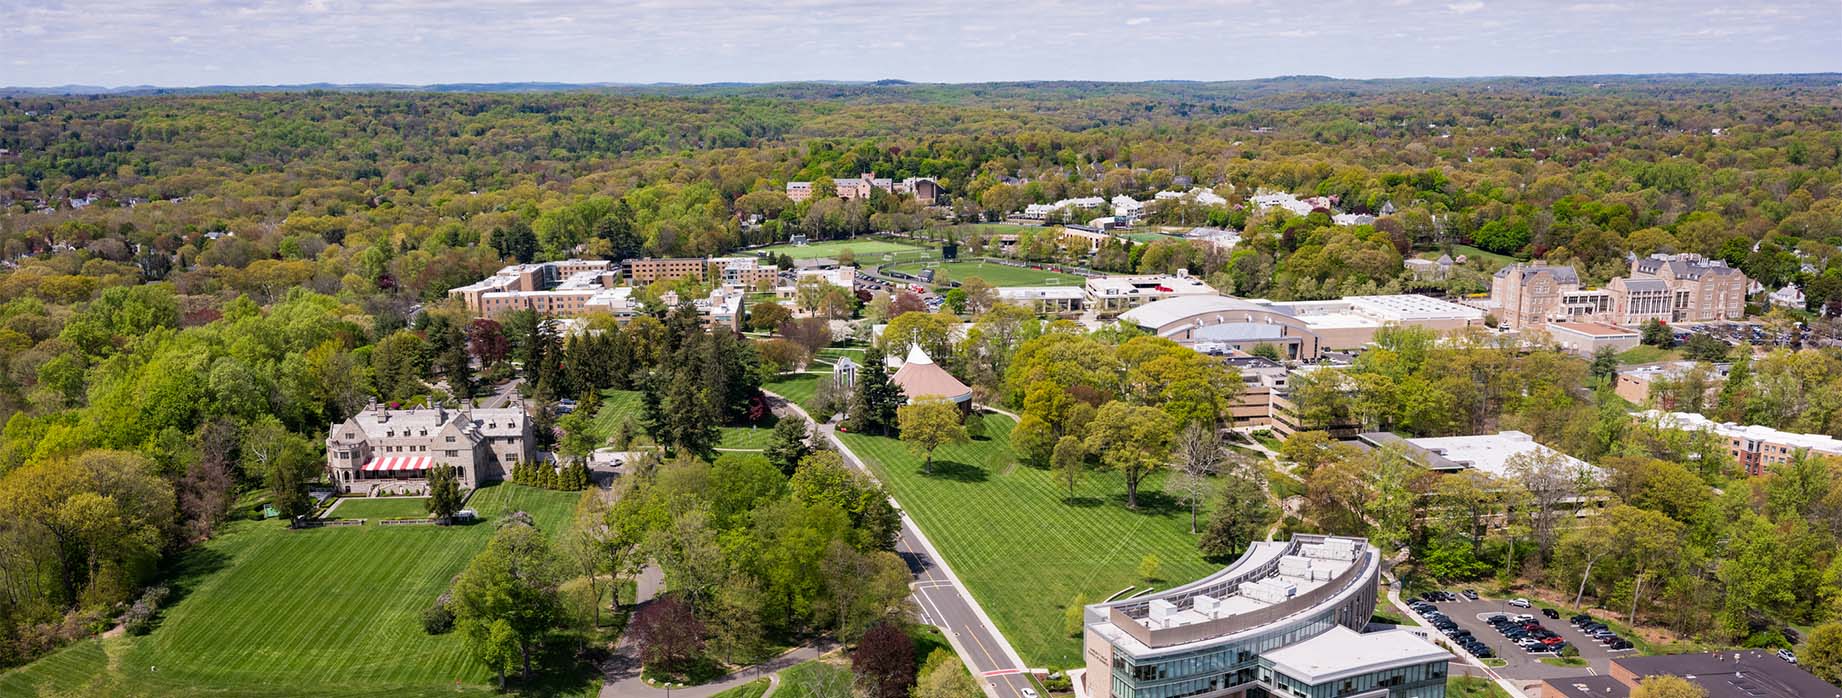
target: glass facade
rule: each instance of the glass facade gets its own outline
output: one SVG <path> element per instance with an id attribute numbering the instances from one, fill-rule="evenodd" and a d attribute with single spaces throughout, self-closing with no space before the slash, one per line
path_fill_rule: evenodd
<path id="1" fill-rule="evenodd" d="M 1312 686 L 1282 673 L 1263 667 L 1261 679 L 1275 690 L 1271 693 L 1277 698 L 1342 698 L 1359 695 L 1385 688 L 1389 698 L 1443 698 L 1445 694 L 1446 674 L 1446 661 L 1440 661 L 1375 672 Z"/>
<path id="2" fill-rule="evenodd" d="M 1275 698 L 1344 698 L 1386 687 L 1389 698 L 1444 698 L 1446 663 L 1442 661 L 1371 673 L 1312 686 L 1280 673 L 1261 660 L 1261 654 L 1315 637 L 1340 624 L 1348 625 L 1349 603 L 1324 610 L 1307 619 L 1294 621 L 1262 634 L 1180 654 L 1139 659 L 1115 651 L 1112 658 L 1112 697 L 1117 698 L 1185 698 L 1246 686 L 1247 696 L 1266 695 Z"/>
<path id="3" fill-rule="evenodd" d="M 1337 625 L 1339 609 L 1327 609 L 1307 620 L 1294 622 L 1270 632 L 1186 653 L 1139 660 L 1115 652 L 1113 659 L 1113 697 L 1118 698 L 1179 698 L 1207 693 L 1247 683 L 1257 676 L 1260 654 L 1314 637 Z"/>

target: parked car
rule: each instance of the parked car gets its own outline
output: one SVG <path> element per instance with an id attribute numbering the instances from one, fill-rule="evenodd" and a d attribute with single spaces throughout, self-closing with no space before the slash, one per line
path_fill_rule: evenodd
<path id="1" fill-rule="evenodd" d="M 1467 589 L 1460 593 L 1468 600 L 1476 601 L 1479 597 L 1478 593 L 1474 590 Z"/>
<path id="2" fill-rule="evenodd" d="M 1558 620 L 1560 616 L 1559 612 L 1555 609 L 1551 608 L 1542 608 L 1542 614 L 1548 618 Z"/>
<path id="3" fill-rule="evenodd" d="M 1530 608 L 1532 605 L 1530 601 L 1525 598 L 1519 598 L 1508 601 L 1508 605 L 1513 607 L 1522 608 Z"/>
<path id="4" fill-rule="evenodd" d="M 1527 623 L 1534 622 L 1536 619 L 1534 615 L 1530 614 L 1519 614 L 1512 617 L 1511 620 L 1518 623 Z"/>
<path id="5" fill-rule="evenodd" d="M 1787 649 L 1780 649 L 1777 654 L 1779 658 L 1789 663 L 1796 664 L 1797 660 L 1795 654 Z"/>

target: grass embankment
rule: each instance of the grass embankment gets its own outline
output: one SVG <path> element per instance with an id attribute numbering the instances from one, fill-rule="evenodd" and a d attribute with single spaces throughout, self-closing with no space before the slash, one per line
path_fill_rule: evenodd
<path id="1" fill-rule="evenodd" d="M 1451 676 L 1447 680 L 1446 693 L 1447 698 L 1510 698 L 1508 694 L 1498 685 L 1487 679 L 1473 677 Z"/>
<path id="2" fill-rule="evenodd" d="M 1150 584 L 1162 589 L 1201 577 L 1219 568 L 1201 559 L 1189 530 L 1187 509 L 1161 491 L 1162 477 L 1155 475 L 1141 485 L 1139 510 L 1125 508 L 1123 478 L 1115 472 L 1090 471 L 1070 499 L 1066 486 L 1051 473 L 1019 464 L 1008 443 L 1012 420 L 999 415 L 985 415 L 986 439 L 943 447 L 936 452 L 931 475 L 921 473 L 921 458 L 895 439 L 865 434 L 842 435 L 854 452 L 871 463 L 877 475 L 920 526 L 1030 667 L 1068 668 L 1082 663 L 1078 638 L 1066 636 L 1062 627 L 1063 609 L 1078 593 L 1094 603 L 1123 588 L 1148 584 L 1135 572 L 1143 555 L 1152 554 L 1160 559 L 1159 579 Z"/>

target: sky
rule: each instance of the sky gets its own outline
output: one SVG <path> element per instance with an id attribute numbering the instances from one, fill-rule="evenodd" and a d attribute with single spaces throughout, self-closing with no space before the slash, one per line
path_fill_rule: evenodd
<path id="1" fill-rule="evenodd" d="M 1305 74 L 1352 78 L 1689 72 L 1766 73 L 1842 71 L 1842 0 L 1554 0 L 1164 0 L 1156 2 L 1013 0 L 169 0 L 0 0 L 0 85 L 219 85 L 332 83 L 561 82 L 685 83 L 903 79 L 926 83 L 1055 79 L 1126 81 L 1159 79 L 1230 80 Z"/>

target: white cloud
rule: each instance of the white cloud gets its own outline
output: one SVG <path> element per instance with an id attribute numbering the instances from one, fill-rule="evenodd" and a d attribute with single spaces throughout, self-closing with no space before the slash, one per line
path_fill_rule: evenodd
<path id="1" fill-rule="evenodd" d="M 1566 6 L 1564 9 L 1570 12 L 1588 13 L 1605 12 L 1613 12 L 1622 11 L 1629 8 L 1625 5 L 1617 3 L 1600 3 L 1588 2 L 1586 3 L 1577 3 Z"/>
<path id="2" fill-rule="evenodd" d="M 1484 9 L 1485 3 L 1478 0 L 1467 0 L 1469 1 L 1452 3 L 1446 5 L 1447 9 L 1454 13 L 1461 14 L 1469 14 Z"/>
<path id="3" fill-rule="evenodd" d="M 1141 16 L 1128 19 L 1124 22 L 1128 26 L 1136 26 L 1146 24 L 1153 20 L 1149 17 L 1145 17 Z"/>

